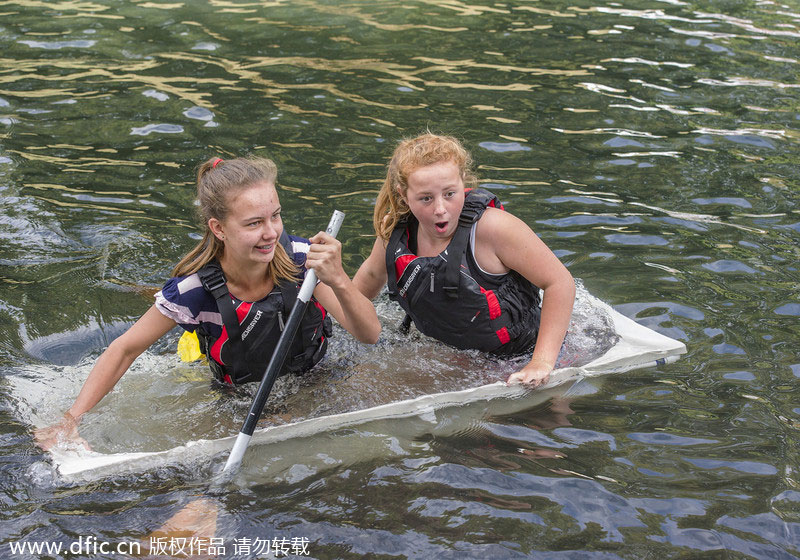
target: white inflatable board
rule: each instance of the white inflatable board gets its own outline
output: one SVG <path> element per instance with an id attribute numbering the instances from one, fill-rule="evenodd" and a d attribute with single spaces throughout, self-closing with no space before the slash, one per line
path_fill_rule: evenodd
<path id="1" fill-rule="evenodd" d="M 304 438 L 323 432 L 328 432 L 373 421 L 412 416 L 424 416 L 442 408 L 457 407 L 480 401 L 494 402 L 506 414 L 534 406 L 537 402 L 552 396 L 554 391 L 548 391 L 578 378 L 616 373 L 673 361 L 686 351 L 685 345 L 639 324 L 606 306 L 620 340 L 607 353 L 583 366 L 563 368 L 554 371 L 548 384 L 533 391 L 520 385 L 509 385 L 499 382 L 465 390 L 433 394 L 340 414 L 319 417 L 256 430 L 250 443 L 250 447 L 293 439 Z M 105 454 L 56 448 L 52 452 L 53 461 L 62 477 L 68 480 L 96 479 L 111 474 L 140 471 L 169 463 L 189 462 L 229 450 L 236 439 L 235 435 L 221 439 L 192 441 L 167 451 Z M 494 406 L 493 414 L 497 414 L 498 407 Z"/>
<path id="2" fill-rule="evenodd" d="M 436 393 L 338 414 L 325 415 L 255 430 L 246 457 L 258 455 L 257 446 L 307 438 L 314 435 L 375 422 L 384 434 L 391 434 L 393 426 L 380 423 L 394 419 L 416 417 L 431 431 L 437 429 L 429 423 L 435 419 L 435 412 L 444 408 L 454 413 L 456 408 L 470 409 L 466 422 L 474 423 L 487 415 L 508 414 L 527 409 L 571 389 L 579 379 L 631 370 L 674 361 L 687 350 L 683 343 L 658 333 L 622 315 L 600 300 L 592 298 L 595 306 L 609 315 L 619 341 L 603 355 L 582 366 L 556 369 L 546 385 L 533 390 L 521 385 L 508 385 L 501 381 L 469 389 Z M 236 438 L 235 433 L 229 437 L 209 440 L 201 439 L 163 451 L 146 452 L 106 453 L 58 447 L 51 450 L 52 460 L 60 475 L 68 481 L 90 480 L 131 472 L 140 472 L 168 464 L 191 463 L 229 450 Z M 12 392 L 21 403 L 32 392 L 32 381 L 19 379 L 11 382 Z M 27 421 L 36 427 L 47 424 L 37 414 L 31 413 Z M 300 453 L 309 450 L 307 446 L 296 451 Z M 474 404 L 479 410 L 470 410 Z"/>

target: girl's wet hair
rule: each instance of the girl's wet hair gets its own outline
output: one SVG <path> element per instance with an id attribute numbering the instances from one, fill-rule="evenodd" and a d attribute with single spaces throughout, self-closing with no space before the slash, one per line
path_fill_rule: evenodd
<path id="1" fill-rule="evenodd" d="M 230 202 L 244 189 L 260 184 L 266 183 L 274 186 L 277 180 L 277 167 L 271 159 L 251 157 L 226 160 L 215 157 L 201 163 L 197 173 L 197 198 L 198 212 L 204 228 L 203 238 L 175 267 L 172 276 L 183 276 L 195 273 L 213 259 L 218 259 L 224 254 L 224 243 L 215 236 L 208 225 L 211 218 L 223 222 L 230 212 Z M 281 245 L 277 242 L 274 256 L 268 267 L 267 273 L 277 285 L 282 280 L 294 280 L 298 274 L 298 268 Z"/>
<path id="2" fill-rule="evenodd" d="M 387 241 L 393 230 L 400 221 L 411 213 L 404 199 L 408 188 L 408 178 L 411 173 L 422 167 L 442 162 L 452 162 L 457 166 L 465 186 L 470 187 L 477 184 L 477 178 L 472 169 L 473 163 L 471 155 L 455 137 L 427 132 L 415 137 L 402 140 L 396 148 L 388 165 L 385 179 L 376 201 L 373 218 L 373 224 L 377 235 Z"/>

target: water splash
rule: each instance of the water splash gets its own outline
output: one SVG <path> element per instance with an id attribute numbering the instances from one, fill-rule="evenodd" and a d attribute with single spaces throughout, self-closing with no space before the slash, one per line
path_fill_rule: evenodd
<path id="1" fill-rule="evenodd" d="M 581 280 L 576 279 L 576 296 L 571 319 L 566 336 L 556 363 L 556 368 L 571 367 L 579 367 L 601 356 L 610 350 L 620 339 L 614 328 L 611 317 L 605 309 L 597 304 L 598 300 L 587 291 Z"/>
<path id="2" fill-rule="evenodd" d="M 340 414 L 429 394 L 457 391 L 502 381 L 527 363 L 529 356 L 504 361 L 477 351 L 464 351 L 449 347 L 413 330 L 405 335 L 397 328 L 403 316 L 402 310 L 384 295 L 377 300 L 378 313 L 385 327 L 378 345 L 359 344 L 337 324 L 326 359 L 303 376 L 288 375 L 277 379 L 267 403 L 260 425 L 280 425 L 332 414 Z M 97 452 L 153 451 L 167 449 L 198 439 L 213 439 L 238 433 L 258 385 L 228 388 L 213 382 L 204 363 L 181 363 L 173 351 L 174 345 L 169 342 L 147 352 L 139 357 L 117 386 L 81 423 L 81 434 Z M 29 424 L 42 425 L 55 421 L 74 399 L 93 365 L 92 360 L 84 359 L 78 364 L 56 368 L 40 365 L 11 378 L 15 393 L 25 402 Z M 572 319 L 558 362 L 557 367 L 580 366 L 604 354 L 619 340 L 609 316 L 579 281 Z M 67 337 L 58 337 L 62 345 Z M 83 331 L 72 334 L 87 336 Z"/>

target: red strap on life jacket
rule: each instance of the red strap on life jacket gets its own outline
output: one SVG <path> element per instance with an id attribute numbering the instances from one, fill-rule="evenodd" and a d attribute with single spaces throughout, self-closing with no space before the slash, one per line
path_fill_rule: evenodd
<path id="1" fill-rule="evenodd" d="M 490 315 L 490 319 L 493 320 L 501 316 L 502 312 L 499 302 L 495 293 L 491 290 L 487 290 L 480 286 L 481 293 L 485 295 L 489 309 Z"/>
<path id="2" fill-rule="evenodd" d="M 491 290 L 487 290 L 481 287 L 481 293 L 485 295 L 488 304 L 490 319 L 493 320 L 501 316 L 502 312 L 499 302 L 495 293 Z M 505 326 L 495 332 L 502 345 L 510 342 L 510 336 Z"/>
<path id="3" fill-rule="evenodd" d="M 505 326 L 496 332 L 496 333 L 498 337 L 502 344 L 507 344 L 510 340 L 510 336 Z"/>

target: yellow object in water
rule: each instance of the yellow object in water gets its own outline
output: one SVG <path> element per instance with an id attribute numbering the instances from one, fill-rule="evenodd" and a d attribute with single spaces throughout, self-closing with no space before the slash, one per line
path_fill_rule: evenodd
<path id="1" fill-rule="evenodd" d="M 181 360 L 185 362 L 192 362 L 200 359 L 205 356 L 200 349 L 199 341 L 195 332 L 185 331 L 178 342 L 177 348 L 177 352 Z"/>

